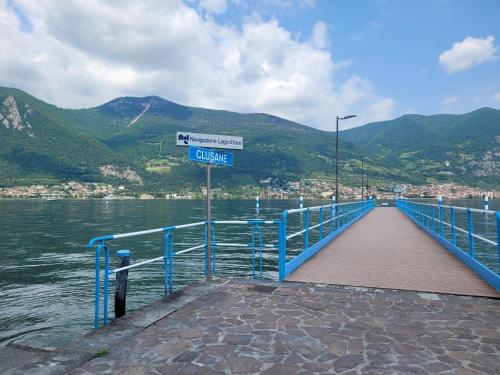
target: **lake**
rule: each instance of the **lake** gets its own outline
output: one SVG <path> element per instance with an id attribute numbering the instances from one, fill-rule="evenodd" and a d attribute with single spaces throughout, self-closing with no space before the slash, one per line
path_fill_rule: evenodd
<path id="1" fill-rule="evenodd" d="M 0 269 L 0 343 L 12 342 L 40 347 L 60 345 L 93 328 L 94 280 L 94 250 L 85 248 L 89 239 L 96 236 L 203 221 L 206 213 L 204 201 L 158 200 L 112 200 L 108 204 L 100 200 L 75 201 L 69 200 L 46 201 L 38 200 L 0 200 L 0 238 L 1 248 Z M 258 214 L 253 200 L 213 201 L 213 220 L 279 219 L 283 209 L 299 207 L 296 200 L 261 201 Z M 129 310 L 145 305 L 163 295 L 163 267 L 161 261 L 130 270 L 127 306 Z M 110 242 L 112 269 L 116 262 L 115 252 L 119 249 L 130 249 L 132 262 L 162 256 L 162 235 L 152 235 L 123 239 Z M 225 275 L 251 277 L 251 249 L 234 247 L 219 247 L 217 251 L 217 273 Z M 174 289 L 178 289 L 203 277 L 204 263 L 203 250 L 198 250 L 175 257 Z M 250 226 L 215 226 L 215 234 L 217 242 L 234 243 L 251 243 Z M 198 228 L 174 231 L 175 251 L 203 243 L 203 232 Z M 265 278 L 277 279 L 277 248 L 263 250 L 263 272 Z M 490 238 L 496 233 L 492 216 L 474 215 L 474 226 Z M 261 227 L 265 244 L 277 243 L 276 225 Z M 289 234 L 303 227 L 303 215 L 298 214 L 288 222 Z M 302 245 L 301 236 L 288 242 L 288 255 L 296 254 Z M 482 202 L 478 200 L 453 201 L 454 205 L 482 208 Z M 500 210 L 500 201 L 490 201 L 490 210 Z M 306 206 L 330 203 L 329 201 L 305 201 Z M 310 236 L 310 245 L 317 240 L 319 234 L 316 229 Z M 457 216 L 457 223 L 463 227 L 466 219 Z M 311 225 L 319 220 L 316 213 L 311 215 Z M 468 239 L 461 235 L 458 240 L 465 246 Z M 114 289 L 112 281 L 109 292 L 112 298 Z M 487 253 L 495 254 L 493 250 L 486 248 Z M 496 266 L 492 259 L 485 260 Z M 110 317 L 114 308 L 110 305 Z"/>

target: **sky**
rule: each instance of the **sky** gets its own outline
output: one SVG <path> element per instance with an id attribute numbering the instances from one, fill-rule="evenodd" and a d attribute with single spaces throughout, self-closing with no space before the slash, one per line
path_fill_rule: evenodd
<path id="1" fill-rule="evenodd" d="M 357 114 L 356 118 L 340 122 L 341 129 L 394 118 L 406 114 L 464 113 L 486 106 L 500 109 L 500 0 L 430 0 L 422 1 L 370 0 L 143 0 L 0 0 L 0 85 L 19 88 L 41 99 L 61 107 L 78 108 L 97 106 L 116 97 L 156 95 L 186 105 L 243 112 L 265 112 L 324 130 L 335 130 L 335 116 Z"/>

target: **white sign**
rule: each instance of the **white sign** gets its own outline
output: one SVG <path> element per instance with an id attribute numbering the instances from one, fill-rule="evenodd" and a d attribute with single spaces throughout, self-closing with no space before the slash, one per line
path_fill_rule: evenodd
<path id="1" fill-rule="evenodd" d="M 236 149 L 243 150 L 243 138 L 241 137 L 221 135 L 205 134 L 186 132 L 177 132 L 176 141 L 176 146 L 193 146 L 213 148 Z"/>

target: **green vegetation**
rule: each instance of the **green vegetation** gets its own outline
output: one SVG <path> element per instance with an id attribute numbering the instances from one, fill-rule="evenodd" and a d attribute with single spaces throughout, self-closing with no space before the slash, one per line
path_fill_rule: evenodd
<path id="1" fill-rule="evenodd" d="M 415 180 L 422 183 L 438 181 L 452 181 L 468 185 L 489 186 L 497 189 L 500 184 L 500 111 L 492 108 L 482 108 L 475 111 L 461 115 L 435 115 L 431 116 L 413 115 L 406 115 L 394 120 L 370 124 L 342 132 L 341 136 L 347 139 L 371 154 L 384 155 L 384 160 L 393 162 L 400 169 L 405 169 L 413 175 Z"/>
<path id="2" fill-rule="evenodd" d="M 103 357 L 107 355 L 108 353 L 109 355 L 109 350 L 106 348 L 102 348 L 104 349 L 101 349 L 97 351 L 95 356 L 98 357 Z"/>
<path id="3" fill-rule="evenodd" d="M 175 131 L 239 135 L 244 137 L 245 150 L 235 152 L 235 164 L 233 168 L 216 168 L 213 175 L 214 187 L 224 186 L 226 193 L 245 186 L 259 186 L 261 181 L 270 179 L 285 187 L 288 182 L 317 176 L 332 177 L 335 166 L 335 133 L 322 131 L 266 114 L 244 114 L 182 106 L 157 97 L 136 98 L 132 97 L 119 98 L 98 107 L 78 110 L 62 109 L 43 102 L 19 90 L 0 87 L 0 112 L 5 120 L 10 110 L 4 101 L 10 96 L 14 98 L 22 121 L 22 130 L 4 126 L 0 117 L 0 186 L 56 182 L 66 180 L 128 184 L 133 191 L 198 191 L 205 180 L 205 169 L 188 161 L 186 148 L 175 146 Z M 416 115 L 404 116 L 396 120 L 368 125 L 341 133 L 340 166 L 344 184 L 358 185 L 361 167 L 360 158 L 364 158 L 371 183 L 425 183 L 432 179 L 479 185 L 498 186 L 498 152 L 500 111 L 486 108 L 461 116 L 440 115 L 427 117 Z M 142 178 L 144 185 L 129 181 L 123 172 L 128 168 Z M 112 164 L 121 173 L 104 176 L 99 168 Z M 137 118 L 147 108 L 144 114 Z"/>

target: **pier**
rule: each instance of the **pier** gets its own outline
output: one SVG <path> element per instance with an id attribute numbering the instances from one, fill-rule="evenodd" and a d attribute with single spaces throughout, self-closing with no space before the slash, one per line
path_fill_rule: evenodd
<path id="1" fill-rule="evenodd" d="M 50 373 L 95 374 L 101 373 L 242 374 L 440 374 L 499 374 L 500 368 L 500 288 L 498 240 L 500 224 L 500 213 L 490 211 L 399 200 L 396 207 L 378 207 L 370 200 L 285 210 L 277 220 L 213 221 L 211 243 L 190 244 L 180 250 L 173 238 L 186 228 L 206 230 L 208 226 L 203 222 L 97 237 L 88 243 L 96 253 L 96 327 L 101 327 L 64 348 L 33 349 L 9 346 L 0 352 L 0 372 L 19 374 L 37 370 Z M 165 296 L 154 303 L 117 319 L 108 318 L 108 291 L 114 274 L 152 263 L 163 262 Z M 204 247 L 206 254 L 210 245 L 214 259 L 205 257 L 205 271 L 217 270 L 218 254 L 227 245 L 251 248 L 251 278 L 231 279 L 215 275 L 177 291 L 172 279 L 179 256 Z M 157 234 L 163 240 L 159 257 L 111 269 L 109 265 L 109 247 L 113 240 Z M 217 240 L 214 229 L 223 225 L 236 225 L 251 232 L 251 243 L 227 243 Z M 261 280 L 263 251 L 275 254 L 278 280 Z M 473 215 L 478 215 L 496 228 L 496 233 L 486 231 L 485 226 L 473 227 Z M 267 226 L 276 231 L 276 240 L 265 244 L 261 229 Z"/>
<path id="2" fill-rule="evenodd" d="M 395 207 L 378 207 L 371 212 L 363 219 L 356 223 L 341 236 L 330 243 L 321 251 L 286 278 L 287 281 L 306 282 L 406 290 L 439 293 L 500 298 L 500 294 L 444 247 L 423 231 Z"/>

